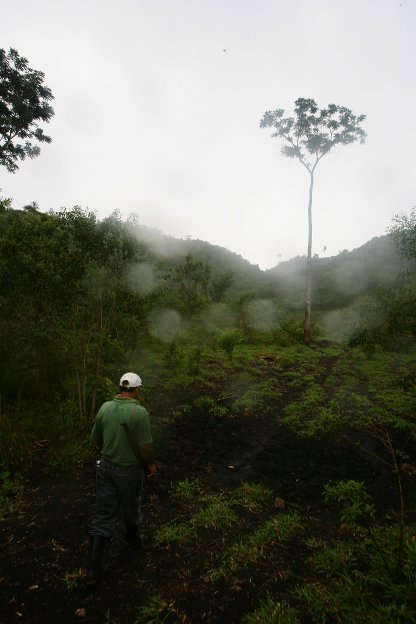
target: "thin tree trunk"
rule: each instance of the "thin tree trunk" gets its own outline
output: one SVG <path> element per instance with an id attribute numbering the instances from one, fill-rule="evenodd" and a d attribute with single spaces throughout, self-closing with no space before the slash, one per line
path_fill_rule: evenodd
<path id="1" fill-rule="evenodd" d="M 314 180 L 313 169 L 310 173 L 309 199 L 308 208 L 308 248 L 306 272 L 305 312 L 304 323 L 304 343 L 309 346 L 311 339 L 311 332 L 310 328 L 311 322 L 312 283 L 312 208 L 313 186 Z"/>
<path id="2" fill-rule="evenodd" d="M 81 423 L 87 418 L 87 383 L 88 353 L 90 348 L 91 336 L 91 328 L 87 336 L 83 335 L 82 330 L 78 327 L 77 318 L 78 308 L 73 309 L 72 328 L 70 342 L 77 387 L 77 394 L 79 414 Z"/>
<path id="3" fill-rule="evenodd" d="M 400 501 L 400 510 L 399 533 L 399 541 L 397 549 L 397 558 L 395 575 L 395 579 L 400 580 L 403 575 L 403 566 L 404 544 L 405 509 L 401 472 L 397 462 L 397 456 L 392 443 L 391 438 L 388 432 L 386 432 L 387 443 L 387 447 L 393 459 L 397 481 Z"/>
<path id="4" fill-rule="evenodd" d="M 98 342 L 95 363 L 95 372 L 92 392 L 90 416 L 92 420 L 95 416 L 96 403 L 99 380 L 101 370 L 103 349 L 105 338 L 109 330 L 110 325 L 115 312 L 116 302 L 115 298 L 113 298 L 110 309 L 105 317 L 102 298 L 100 297 L 98 317 Z"/>

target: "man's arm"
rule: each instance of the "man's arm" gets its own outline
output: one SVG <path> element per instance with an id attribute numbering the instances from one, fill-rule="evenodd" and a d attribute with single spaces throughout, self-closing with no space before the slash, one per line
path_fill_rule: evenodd
<path id="1" fill-rule="evenodd" d="M 94 425 L 90 435 L 90 443 L 92 443 L 96 444 L 99 448 L 101 451 L 103 444 L 103 439 L 101 425 L 100 421 L 97 414 L 97 417 L 94 423 Z"/>
<path id="2" fill-rule="evenodd" d="M 149 443 L 147 444 L 139 445 L 140 454 L 143 460 L 147 467 L 148 472 L 146 476 L 149 478 L 153 477 L 156 473 L 156 466 L 154 460 L 154 456 L 153 443 Z"/>

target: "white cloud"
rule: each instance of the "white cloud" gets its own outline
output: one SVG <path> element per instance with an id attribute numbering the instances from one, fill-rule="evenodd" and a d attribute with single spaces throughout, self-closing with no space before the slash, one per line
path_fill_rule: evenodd
<path id="1" fill-rule="evenodd" d="M 314 252 L 335 254 L 341 249 L 351 249 L 384 232 L 394 214 L 415 204 L 413 143 L 416 132 L 416 86 L 414 29 L 416 5 L 410 2 L 318 0 L 312 3 L 308 0 L 229 0 L 169 0 L 59 0 L 21 0 L 3 7 L 0 28 L 2 48 L 14 47 L 29 60 L 30 65 L 45 72 L 45 82 L 54 91 L 56 114 L 48 128 L 54 144 L 44 146 L 38 160 L 24 162 L 14 176 L 2 170 L 0 184 L 5 195 L 13 197 L 16 209 L 34 200 L 44 209 L 81 204 L 105 216 L 118 207 L 125 215 L 135 209 L 143 222 L 180 237 L 188 235 L 227 247 L 263 267 L 272 266 L 280 259 L 306 252 L 306 216 L 308 177 L 299 163 L 282 158 L 279 144 L 257 126 L 265 110 L 281 107 L 291 110 L 296 97 L 314 97 L 322 107 L 332 101 L 367 115 L 368 140 L 365 146 L 347 146 L 324 158 L 317 171 L 314 204 Z"/>

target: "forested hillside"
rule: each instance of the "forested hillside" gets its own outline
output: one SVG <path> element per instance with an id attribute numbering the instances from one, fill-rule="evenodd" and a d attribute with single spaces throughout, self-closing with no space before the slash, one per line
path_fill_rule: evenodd
<path id="1" fill-rule="evenodd" d="M 13 210 L 7 200 L 3 200 L 0 216 L 1 316 L 1 394 L 3 418 L 2 452 L 5 463 L 17 466 L 27 453 L 42 429 L 42 418 L 54 413 L 54 422 L 61 420 L 64 427 L 71 421 L 82 427 L 94 416 L 98 403 L 107 396 L 108 388 L 122 371 L 140 363 L 146 369 L 146 362 L 141 363 L 141 354 L 151 349 L 159 350 L 174 346 L 178 341 L 199 345 L 222 330 L 244 326 L 247 302 L 264 290 L 261 271 L 234 254 L 199 241 L 178 241 L 140 227 L 134 219 L 124 223 L 116 213 L 100 222 L 93 213 L 78 207 L 53 213 L 41 213 L 34 204 L 21 211 Z M 13 423 L 17 413 L 33 423 L 18 433 Z"/>
<path id="2" fill-rule="evenodd" d="M 398 281 L 402 281 L 408 267 L 408 261 L 401 256 L 390 235 L 374 238 L 361 247 L 349 252 L 345 250 L 333 257 L 325 258 L 314 257 L 313 262 L 314 292 L 314 308 L 320 310 L 331 309 L 351 304 L 357 297 L 373 293 L 378 289 L 383 288 L 389 289 L 394 288 Z M 306 261 L 305 257 L 297 257 L 282 263 L 265 273 L 278 279 L 280 289 L 288 301 L 293 305 L 298 301 L 301 306 L 303 302 Z"/>
<path id="3" fill-rule="evenodd" d="M 300 317 L 303 301 L 305 258 L 301 257 L 279 264 L 275 269 L 263 271 L 226 249 L 197 240 L 178 240 L 140 225 L 135 217 L 124 222 L 117 213 L 100 221 L 95 214 L 77 207 L 49 213 L 40 212 L 34 204 L 21 211 L 12 209 L 9 201 L 3 200 L 0 216 L 1 316 L 1 395 L 4 427 L 9 414 L 52 411 L 82 424 L 90 421 L 112 382 L 120 372 L 136 364 L 146 367 L 142 353 L 172 351 L 183 343 L 201 351 L 215 340 L 230 352 L 238 342 L 284 345 L 300 340 Z M 372 241 L 352 252 L 343 252 L 334 258 L 314 258 L 314 298 L 315 340 L 324 338 L 362 345 L 371 351 L 376 345 L 411 341 L 414 332 L 412 259 L 400 255 L 390 235 Z M 18 451 L 3 441 L 3 455 L 7 462 L 17 460 Z"/>

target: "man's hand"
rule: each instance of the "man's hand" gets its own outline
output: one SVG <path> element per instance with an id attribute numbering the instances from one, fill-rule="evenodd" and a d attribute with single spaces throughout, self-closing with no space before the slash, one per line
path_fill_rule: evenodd
<path id="1" fill-rule="evenodd" d="M 146 478 L 149 479 L 154 478 L 156 474 L 157 471 L 156 466 L 153 462 L 152 464 L 147 465 L 147 471 Z"/>

